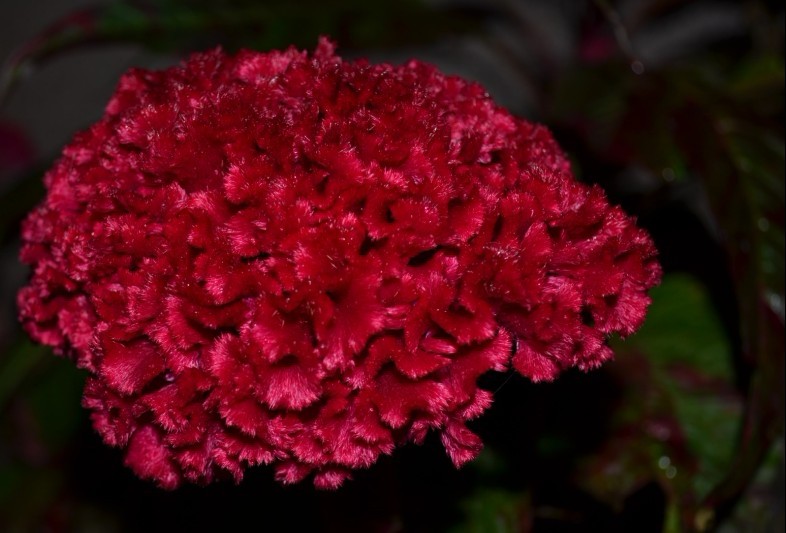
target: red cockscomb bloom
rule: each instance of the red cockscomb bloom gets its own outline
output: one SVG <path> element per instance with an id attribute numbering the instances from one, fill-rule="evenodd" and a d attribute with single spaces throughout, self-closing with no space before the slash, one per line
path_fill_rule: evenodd
<path id="1" fill-rule="evenodd" d="M 353 469 L 367 467 L 405 441 L 421 442 L 429 430 L 437 431 L 456 466 L 476 456 L 482 443 L 464 424 L 488 408 L 492 394 L 476 386 L 479 375 L 512 367 L 534 381 L 551 380 L 566 368 L 593 369 L 612 355 L 604 340 L 611 333 L 628 335 L 642 323 L 649 300 L 645 292 L 660 278 L 652 241 L 617 207 L 610 206 L 600 189 L 575 182 L 566 159 L 545 128 L 513 117 L 493 104 L 482 88 L 415 61 L 401 67 L 342 61 L 324 39 L 312 55 L 296 51 L 227 55 L 219 51 L 195 55 L 181 66 L 158 72 L 132 70 L 122 78 L 103 119 L 75 138 L 45 179 L 49 195 L 24 223 L 22 260 L 34 268 L 31 283 L 18 294 L 22 321 L 34 340 L 50 345 L 90 372 L 83 397 L 96 429 L 108 444 L 126 448 L 126 463 L 140 476 L 172 489 L 186 480 L 204 484 L 227 472 L 239 480 L 247 466 L 271 463 L 280 482 L 292 483 L 312 474 L 316 487 L 338 487 Z"/>

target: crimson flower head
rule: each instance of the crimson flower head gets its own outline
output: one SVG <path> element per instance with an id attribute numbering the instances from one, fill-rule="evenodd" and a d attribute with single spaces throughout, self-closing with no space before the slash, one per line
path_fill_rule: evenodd
<path id="1" fill-rule="evenodd" d="M 124 448 L 126 464 L 138 475 L 171 489 L 186 481 L 204 484 L 228 474 L 239 481 L 249 465 L 271 464 L 279 481 L 292 484 L 310 476 L 318 488 L 337 488 L 355 469 L 367 467 L 405 441 L 420 442 L 434 430 L 457 467 L 477 455 L 483 443 L 465 425 L 491 405 L 492 393 L 477 387 L 479 375 L 511 368 L 534 381 L 551 380 L 567 368 L 593 369 L 612 356 L 605 340 L 611 334 L 629 335 L 642 323 L 649 300 L 646 292 L 661 276 L 652 241 L 620 208 L 610 205 L 600 189 L 576 182 L 564 155 L 546 128 L 514 117 L 494 103 L 479 85 L 446 75 L 416 60 L 401 66 L 342 61 L 324 38 L 312 54 L 291 49 L 281 52 L 202 53 L 167 71 L 132 70 L 123 76 L 100 121 L 76 136 L 46 177 L 47 197 L 24 222 L 22 260 L 32 267 L 32 279 L 18 294 L 21 320 L 31 336 L 88 371 L 83 402 L 105 443 Z"/>

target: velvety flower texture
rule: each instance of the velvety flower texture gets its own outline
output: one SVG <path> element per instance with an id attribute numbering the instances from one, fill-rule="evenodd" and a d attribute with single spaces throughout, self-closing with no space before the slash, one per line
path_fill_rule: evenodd
<path id="1" fill-rule="evenodd" d="M 642 323 L 649 300 L 645 292 L 660 278 L 652 240 L 617 207 L 610 206 L 600 189 L 575 182 L 566 159 L 545 128 L 514 117 L 494 104 L 482 88 L 415 61 L 399 66 L 342 61 L 324 39 L 313 54 L 297 51 L 196 54 L 180 66 L 162 71 L 132 70 L 123 76 L 102 120 L 77 136 L 45 178 L 48 196 L 24 223 L 22 260 L 33 267 L 32 280 L 18 295 L 22 322 L 31 336 L 90 371 L 83 397 L 96 429 L 108 444 L 125 448 L 126 463 L 139 475 L 170 489 L 186 481 L 205 483 L 228 474 L 239 480 L 248 466 L 269 463 L 284 484 L 312 476 L 316 487 L 337 488 L 355 468 L 367 467 L 405 441 L 421 442 L 429 431 L 437 432 L 456 466 L 477 456 L 482 441 L 465 426 L 491 404 L 492 394 L 476 386 L 479 375 L 512 367 L 534 381 L 551 380 L 566 368 L 592 369 L 612 356 L 605 340 L 611 333 L 629 335 Z"/>

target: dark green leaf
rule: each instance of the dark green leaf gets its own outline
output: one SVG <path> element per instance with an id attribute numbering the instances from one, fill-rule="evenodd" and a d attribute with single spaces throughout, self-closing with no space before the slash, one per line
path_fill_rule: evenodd
<path id="1" fill-rule="evenodd" d="M 516 533 L 529 530 L 528 526 L 532 519 L 531 505 L 527 494 L 483 487 L 462 502 L 465 518 L 461 524 L 453 529 L 454 533 Z"/>
<path id="2" fill-rule="evenodd" d="M 610 436 L 600 449 L 584 462 L 579 478 L 584 486 L 597 497 L 619 508 L 630 494 L 653 480 L 660 484 L 668 498 L 666 531 L 679 531 L 693 522 L 696 501 L 720 481 L 731 463 L 742 411 L 740 398 L 734 391 L 730 343 L 705 289 L 697 280 L 685 275 L 669 275 L 651 293 L 653 300 L 646 323 L 637 334 L 625 341 L 616 341 L 617 360 L 611 367 L 625 392 L 618 409 L 612 413 L 612 430 Z"/>
<path id="3" fill-rule="evenodd" d="M 17 392 L 20 385 L 32 372 L 39 363 L 47 356 L 51 356 L 51 349 L 41 345 L 35 344 L 24 338 L 5 353 L 0 361 L 0 409 L 4 408 L 10 397 Z"/>

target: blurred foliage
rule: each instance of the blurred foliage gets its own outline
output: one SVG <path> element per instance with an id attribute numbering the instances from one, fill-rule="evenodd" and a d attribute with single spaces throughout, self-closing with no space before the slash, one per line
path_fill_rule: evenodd
<path id="1" fill-rule="evenodd" d="M 742 409 L 743 400 L 734 388 L 731 345 L 704 289 L 694 278 L 683 275 L 670 275 L 652 292 L 653 302 L 647 321 L 639 333 L 627 342 L 617 342 L 615 347 L 620 361 L 615 370 L 620 380 L 628 383 L 624 407 L 614 415 L 614 427 L 599 456 L 590 458 L 585 474 L 580 477 L 593 491 L 619 504 L 638 486 L 654 480 L 662 486 L 672 510 L 688 521 L 694 518 L 697 504 L 720 481 L 732 462 Z M 682 530 L 678 520 L 666 529 L 676 531 Z M 625 450 L 636 450 L 636 455 Z"/>
<path id="2" fill-rule="evenodd" d="M 467 30 L 476 26 L 478 9 L 458 8 L 435 9 L 417 0 L 398 0 L 394 2 L 369 2 L 362 0 L 331 2 L 316 0 L 287 1 L 229 0 L 218 2 L 207 0 L 124 0 L 78 11 L 64 18 L 25 46 L 9 59 L 4 69 L 0 95 L 9 91 L 22 75 L 30 72 L 35 65 L 51 56 L 74 47 L 114 42 L 136 43 L 155 51 L 168 52 L 200 49 L 219 45 L 228 49 L 243 47 L 263 50 L 294 45 L 302 47 L 311 46 L 318 35 L 329 35 L 341 42 L 343 47 L 363 48 L 419 44 L 432 41 L 448 33 Z"/>
<path id="3" fill-rule="evenodd" d="M 784 405 L 783 379 L 784 369 L 784 218 L 783 59 L 765 55 L 729 67 L 720 61 L 683 65 L 636 77 L 611 64 L 602 69 L 585 68 L 559 81 L 560 89 L 555 100 L 555 115 L 589 141 L 586 146 L 593 156 L 613 165 L 642 167 L 661 180 L 662 189 L 696 181 L 710 208 L 704 221 L 725 252 L 737 306 L 740 354 L 750 376 L 743 385 L 748 393 L 742 435 L 734 464 L 727 467 L 727 476 L 706 497 L 700 523 L 728 514 L 773 443 L 783 429 Z M 606 88 L 615 75 L 622 78 L 610 96 Z M 687 430 L 704 434 L 702 425 L 686 425 Z M 697 407 L 681 398 L 682 410 Z M 593 109 L 592 113 L 581 113 L 581 109 Z M 653 194 L 646 201 L 658 198 Z"/>
<path id="4" fill-rule="evenodd" d="M 497 489 L 481 488 L 468 496 L 461 505 L 467 518 L 460 525 L 454 529 L 454 533 L 507 533 L 513 531 L 527 531 L 531 529 L 531 522 L 532 510 L 529 500 L 525 494 L 513 493 Z"/>
<path id="5" fill-rule="evenodd" d="M 237 487 L 223 484 L 166 493 L 134 478 L 123 466 L 120 454 L 101 445 L 79 403 L 82 374 L 21 335 L 0 341 L 0 529 L 12 531 L 236 530 L 250 523 L 299 530 L 508 532 L 521 531 L 748 531 L 752 533 L 784 530 L 784 75 L 783 8 L 776 2 L 749 0 L 739 2 L 670 0 L 555 2 L 536 0 L 343 2 L 226 0 L 117 0 L 67 16 L 22 48 L 4 64 L 2 91 L 22 90 L 37 65 L 77 47 L 113 42 L 136 43 L 156 52 L 177 54 L 219 44 L 229 49 L 312 46 L 319 34 L 330 34 L 344 50 L 389 50 L 464 40 L 487 48 L 496 68 L 517 74 L 506 82 L 520 89 L 520 108 L 535 107 L 535 119 L 548 123 L 573 160 L 577 176 L 600 184 L 653 234 L 666 272 L 662 285 L 652 291 L 653 304 L 644 327 L 628 340 L 612 339 L 617 361 L 589 374 L 569 373 L 552 384 L 532 384 L 515 375 L 486 376 L 484 386 L 497 392 L 494 406 L 474 425 L 488 446 L 478 459 L 460 471 L 453 470 L 435 438 L 386 458 L 335 493 L 314 492 L 310 487 L 280 488 L 263 468 Z M 13 249 L 20 219 L 42 195 L 40 174 L 51 162 L 42 161 L 26 171 L 0 195 L 0 240 Z"/>

